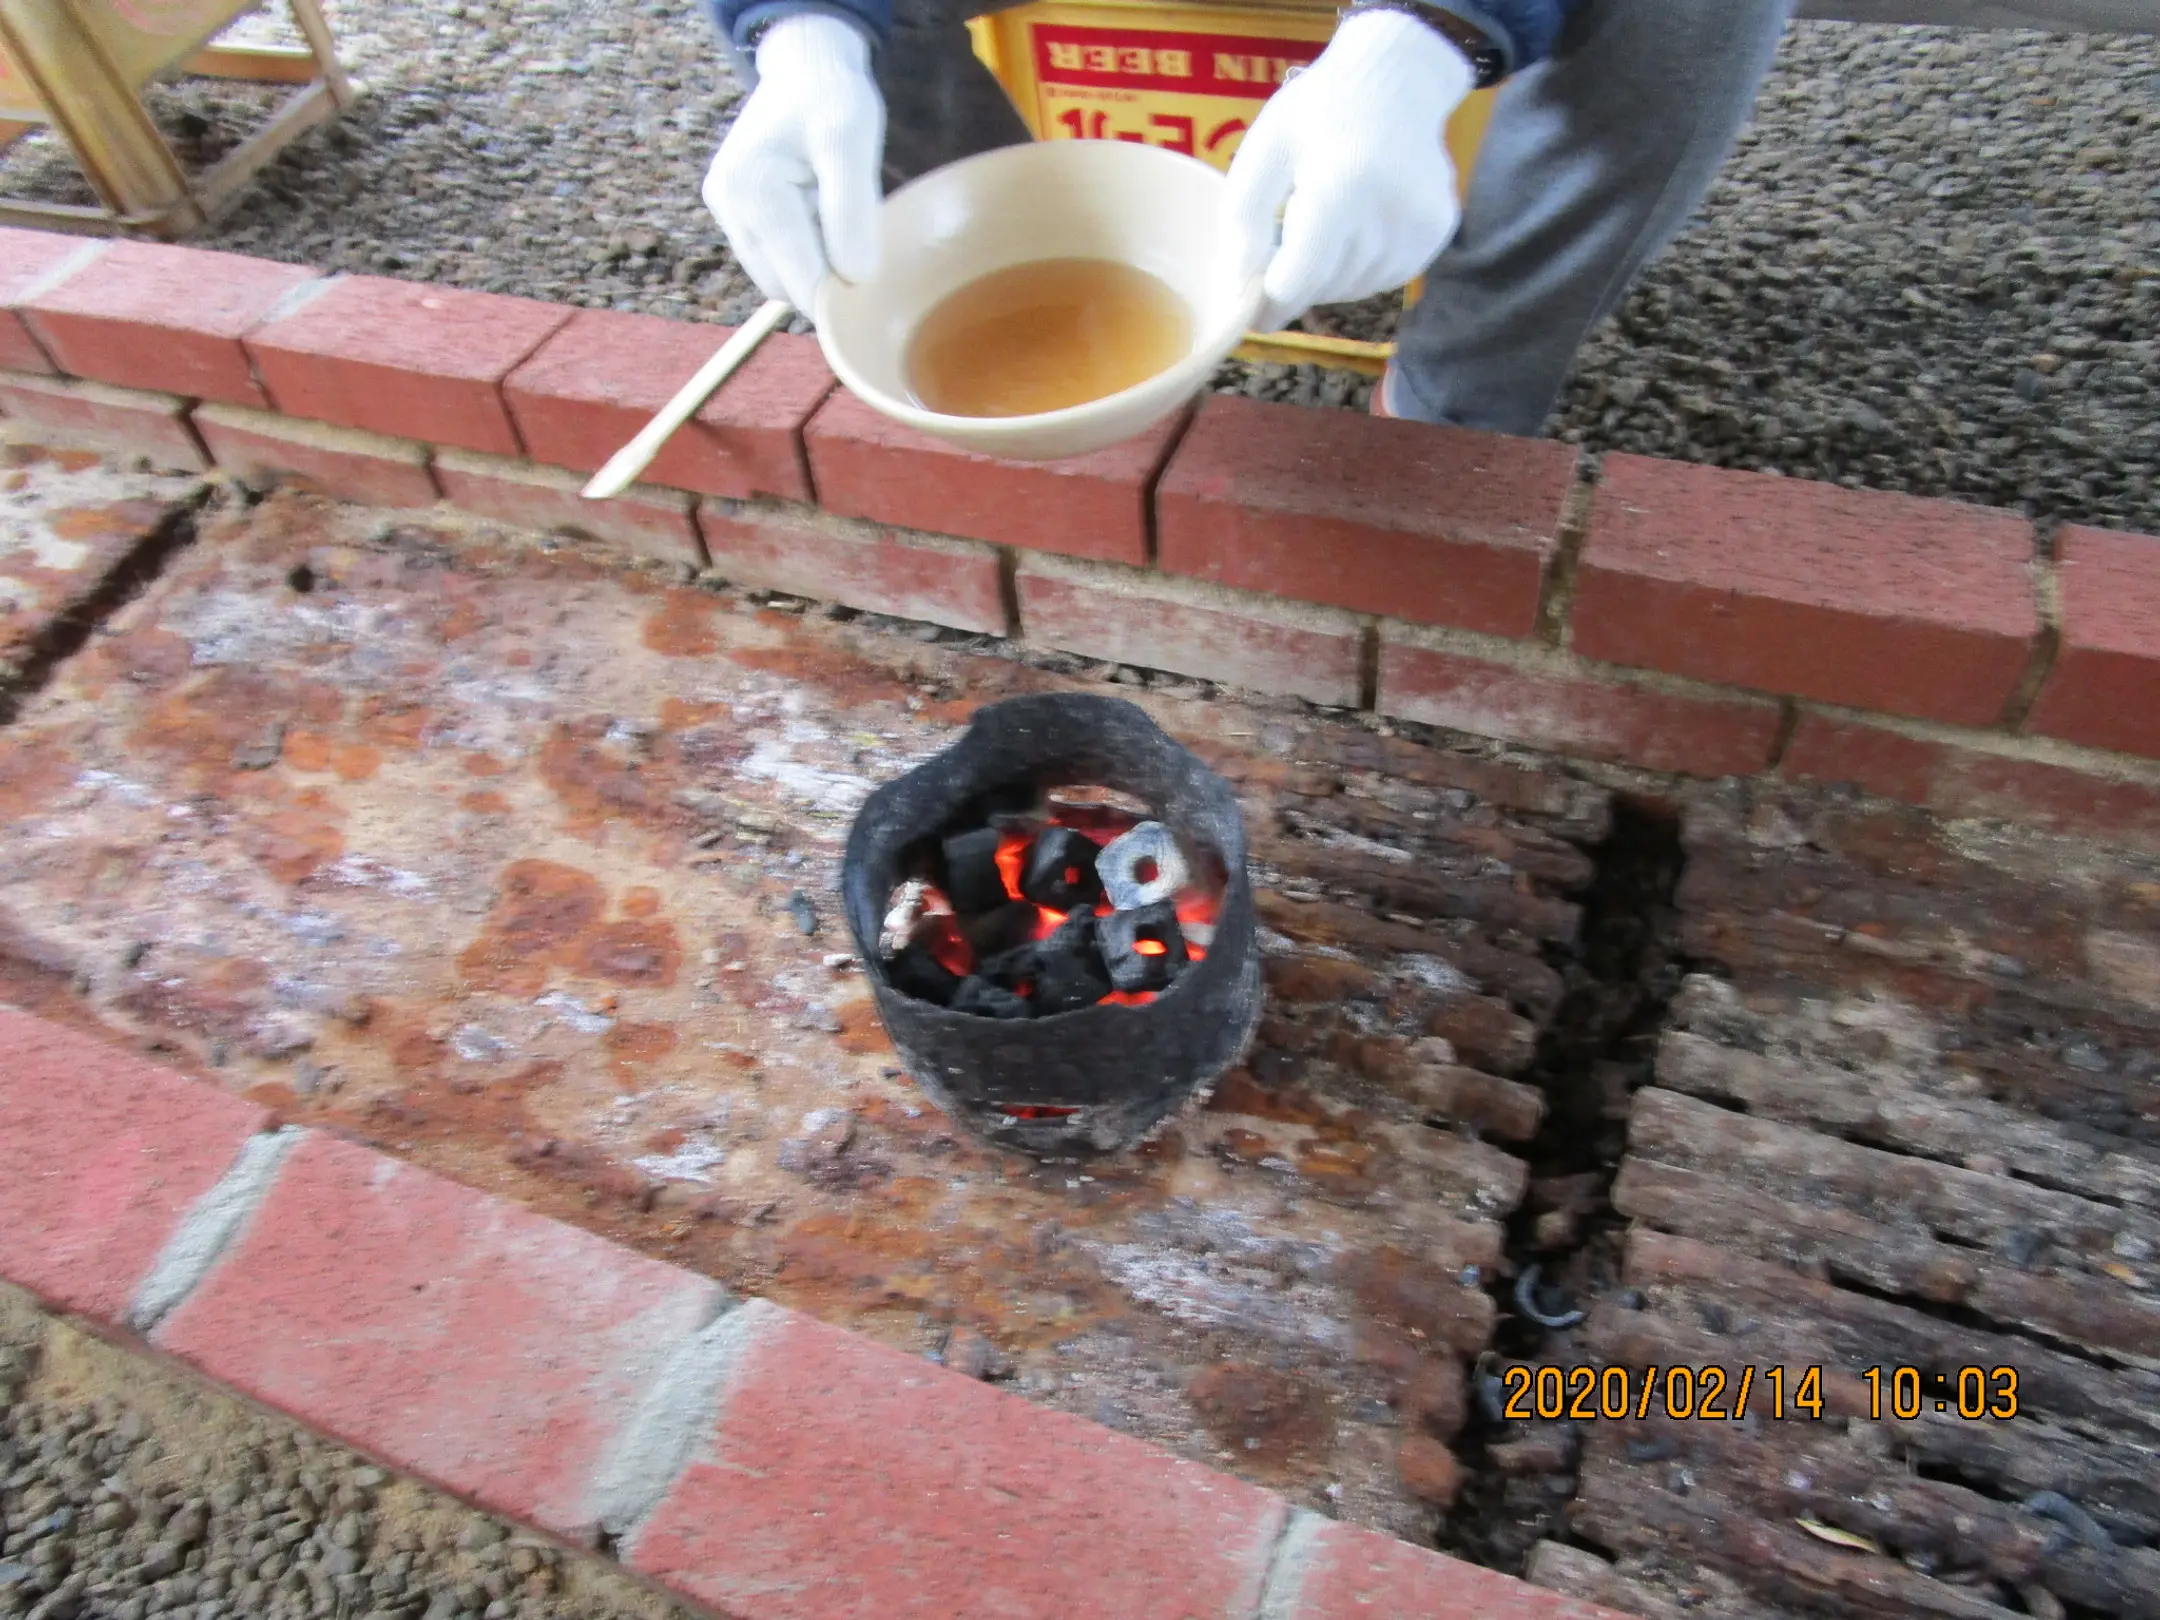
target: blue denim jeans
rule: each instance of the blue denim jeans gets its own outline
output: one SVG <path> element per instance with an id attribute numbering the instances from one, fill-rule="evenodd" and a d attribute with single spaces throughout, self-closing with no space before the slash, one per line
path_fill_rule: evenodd
<path id="1" fill-rule="evenodd" d="M 1504 84 L 1479 155 L 1459 234 L 1428 270 L 1423 298 L 1403 318 L 1386 404 L 1397 416 L 1525 435 L 1542 430 L 1586 333 L 1616 307 L 1638 273 L 1686 225 L 1745 126 L 1797 0 L 1592 0 L 1571 21 L 1552 56 Z M 944 9 L 949 0 L 900 0 L 894 38 L 878 68 L 888 107 L 887 187 L 959 157 L 1028 139 L 1027 130 L 993 76 L 973 56 L 960 12 Z"/>

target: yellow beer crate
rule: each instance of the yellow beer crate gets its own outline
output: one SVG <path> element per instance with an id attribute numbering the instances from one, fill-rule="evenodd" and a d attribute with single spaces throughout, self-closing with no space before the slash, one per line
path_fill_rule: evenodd
<path id="1" fill-rule="evenodd" d="M 1241 5 L 1163 3 L 1159 0 L 1030 0 L 968 23 L 977 55 L 998 79 L 1037 139 L 1117 139 L 1165 146 L 1226 170 L 1254 116 L 1291 69 L 1316 59 L 1339 19 L 1336 5 L 1286 0 Z M 1281 363 L 1314 363 L 1378 375 L 1393 346 L 1297 333 L 1254 335 L 1238 352 L 1240 358 Z M 1448 125 L 1447 142 L 1465 190 L 1491 113 L 1492 91 L 1472 93 Z"/>

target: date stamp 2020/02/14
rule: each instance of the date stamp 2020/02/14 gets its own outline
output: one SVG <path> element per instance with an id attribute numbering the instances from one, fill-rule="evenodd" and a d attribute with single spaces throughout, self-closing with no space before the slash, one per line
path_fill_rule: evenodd
<path id="1" fill-rule="evenodd" d="M 1644 1419 L 1654 1414 L 1679 1419 L 1738 1421 L 1756 1411 L 1774 1418 L 1823 1416 L 1822 1367 L 1701 1366 L 1569 1368 L 1517 1364 L 1500 1372 L 1502 1416 L 1509 1420 Z M 1970 1420 L 2012 1420 L 2019 1414 L 2018 1373 L 2013 1367 L 1968 1365 L 1936 1371 L 1901 1365 L 1859 1368 L 1855 1376 L 1867 1387 L 1870 1419 L 1916 1420 L 1928 1412 Z"/>

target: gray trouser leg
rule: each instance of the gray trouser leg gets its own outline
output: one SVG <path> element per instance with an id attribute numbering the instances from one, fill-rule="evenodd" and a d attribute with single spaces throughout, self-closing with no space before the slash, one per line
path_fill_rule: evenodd
<path id="1" fill-rule="evenodd" d="M 1523 435 L 1538 434 L 1552 410 L 1581 340 L 1618 304 L 1636 274 L 1677 235 L 1708 189 L 1746 122 L 1795 0 L 1591 0 L 1569 26 L 1555 55 L 1502 87 L 1473 178 L 1460 233 L 1429 271 L 1422 299 L 1403 319 L 1387 405 L 1400 416 Z"/>
<path id="2" fill-rule="evenodd" d="M 898 0 L 893 35 L 880 57 L 877 74 L 888 112 L 883 181 L 888 191 L 941 165 L 996 148 L 1028 142 L 1030 131 L 992 73 L 974 55 L 963 17 L 999 9 L 994 2 L 957 9 L 946 0 Z"/>

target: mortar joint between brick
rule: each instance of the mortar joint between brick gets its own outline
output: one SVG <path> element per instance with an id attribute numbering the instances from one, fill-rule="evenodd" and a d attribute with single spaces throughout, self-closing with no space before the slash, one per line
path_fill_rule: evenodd
<path id="1" fill-rule="evenodd" d="M 334 273 L 324 273 L 290 287 L 274 301 L 268 310 L 239 336 L 238 344 L 252 382 L 268 408 L 275 411 L 279 408 L 260 367 L 255 349 L 248 340 L 269 325 L 296 313 L 321 296 L 333 285 L 344 278 Z M 191 411 L 189 422 L 190 431 L 195 432 Z"/>
<path id="2" fill-rule="evenodd" d="M 2036 608 L 2039 624 L 2026 665 L 2004 708 L 2003 725 L 2013 731 L 2022 731 L 2053 670 L 2060 651 L 2062 635 L 2062 584 L 2059 564 L 2051 555 L 2037 555 L 2033 564 Z"/>
<path id="3" fill-rule="evenodd" d="M 835 379 L 810 405 L 790 432 L 795 458 L 808 505 L 822 510 L 822 499 L 818 488 L 815 468 L 809 450 L 808 431 L 811 423 L 840 387 Z"/>
<path id="4" fill-rule="evenodd" d="M 226 1173 L 190 1207 L 137 1287 L 123 1319 L 128 1327 L 147 1337 L 196 1290 L 225 1255 L 272 1190 L 287 1159 L 307 1133 L 300 1127 L 286 1126 L 255 1133 L 244 1142 Z"/>
<path id="5" fill-rule="evenodd" d="M 1196 420 L 1201 406 L 1189 405 L 1175 423 L 1153 465 L 1149 468 L 1141 490 L 1141 521 L 1143 566 L 1152 570 L 1158 566 L 1159 546 L 1159 526 L 1157 508 L 1158 490 L 1187 434 Z"/>
<path id="6" fill-rule="evenodd" d="M 701 575 L 712 568 L 712 550 L 705 532 L 705 518 L 706 500 L 690 494 L 686 508 L 697 573 Z M 429 476 L 434 479 L 432 454 L 428 463 Z M 440 489 L 440 480 L 434 480 Z"/>
<path id="7" fill-rule="evenodd" d="M 1320 1533 L 1331 1521 L 1303 1507 L 1291 1506 L 1268 1551 L 1260 1595 L 1252 1620 L 1294 1620 L 1302 1602 L 1304 1584 Z"/>
<path id="8" fill-rule="evenodd" d="M 1777 727 L 1772 739 L 1767 758 L 1762 768 L 1762 774 L 1773 774 L 1780 770 L 1786 754 L 1797 731 L 1801 718 L 1801 707 L 1797 701 L 1788 697 L 1780 701 L 1781 710 Z"/>
<path id="9" fill-rule="evenodd" d="M 602 1534 L 621 1556 L 630 1557 L 641 1532 L 709 1442 L 744 1357 L 765 1325 L 782 1315 L 781 1308 L 760 1300 L 741 1301 L 718 1289 L 713 1311 L 670 1351 L 648 1385 L 644 1397 L 597 1468 L 593 1488 L 594 1515 Z"/>
<path id="10" fill-rule="evenodd" d="M 998 586 L 1001 611 L 1004 618 L 1003 639 L 1017 643 L 1023 639 L 1024 628 L 1017 584 L 1018 556 L 1014 548 L 1001 546 L 996 548 L 998 561 Z"/>
<path id="11" fill-rule="evenodd" d="M 17 311 L 27 317 L 24 324 L 31 328 L 41 350 L 46 350 L 48 359 L 52 358 L 41 334 L 36 332 L 36 311 L 31 308 L 35 301 L 54 290 L 110 251 L 114 244 L 112 240 L 96 240 L 80 245 L 38 275 L 24 287 L 15 300 Z"/>
<path id="12" fill-rule="evenodd" d="M 202 408 L 204 402 L 197 400 L 188 400 L 180 416 L 180 426 L 201 456 L 205 467 L 214 468 L 220 465 L 212 452 L 207 439 L 195 421 L 195 412 Z M 250 364 L 252 375 L 252 360 Z"/>
<path id="13" fill-rule="evenodd" d="M 1552 562 L 1545 572 L 1544 587 L 1533 634 L 1535 640 L 1554 647 L 1566 647 L 1580 555 L 1587 541 L 1596 484 L 1581 468 L 1563 501 Z"/>
<path id="14" fill-rule="evenodd" d="M 1358 680 L 1358 707 L 1365 712 L 1377 712 L 1381 647 L 1381 637 L 1378 617 L 1368 617 L 1361 620 L 1360 633 Z"/>
<path id="15" fill-rule="evenodd" d="M 561 318 L 508 365 L 490 386 L 519 458 L 530 461 L 533 457 L 526 441 L 523 428 L 509 398 L 508 380 L 561 333 L 575 315 L 573 310 L 565 308 Z M 698 406 L 701 412 L 710 402 L 710 396 Z"/>

